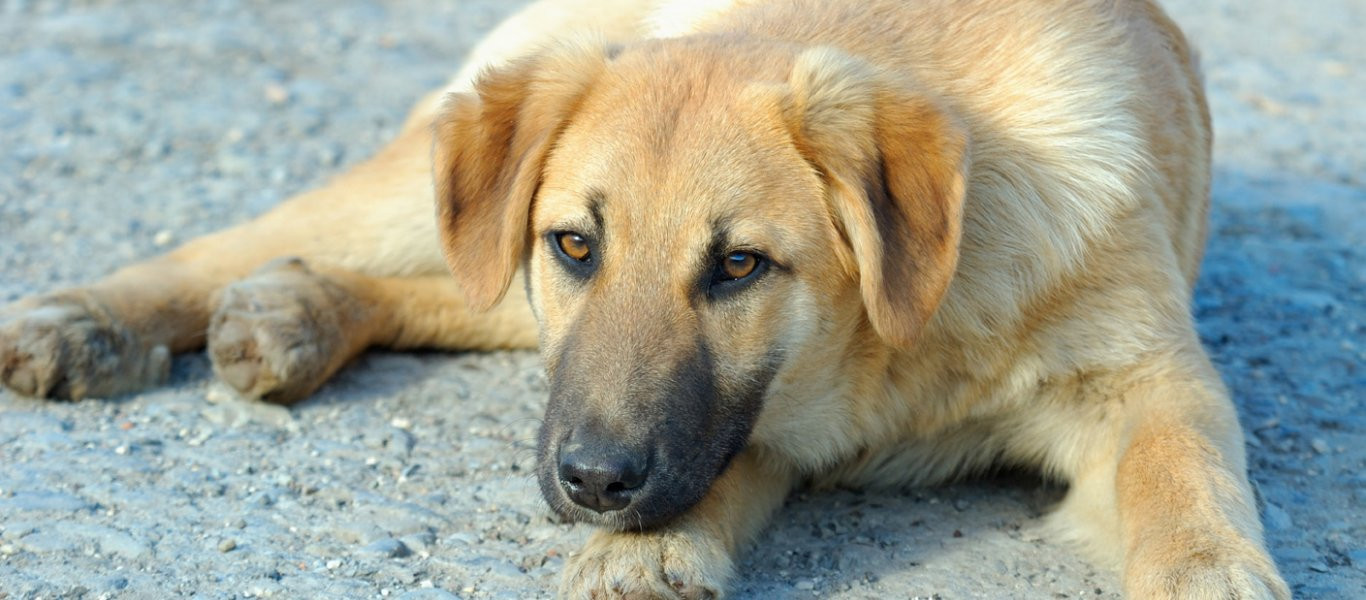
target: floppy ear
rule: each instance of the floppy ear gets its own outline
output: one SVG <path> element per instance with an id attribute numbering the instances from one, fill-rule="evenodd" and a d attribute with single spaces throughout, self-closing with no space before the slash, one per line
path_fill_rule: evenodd
<path id="1" fill-rule="evenodd" d="M 825 176 L 833 218 L 852 249 L 862 296 L 870 321 L 881 338 L 893 345 L 904 348 L 913 343 L 938 306 L 956 270 L 968 165 L 968 139 L 964 127 L 928 96 L 900 83 L 864 62 L 833 49 L 817 48 L 803 52 L 796 60 L 789 80 L 790 94 L 786 108 L 798 149 Z"/>
<path id="2" fill-rule="evenodd" d="M 439 234 L 446 261 L 474 310 L 488 310 L 503 297 L 526 250 L 531 203 L 539 186 L 543 163 L 555 140 L 608 60 L 608 49 L 600 44 L 563 44 L 480 75 L 473 93 L 448 93 L 434 124 L 433 170 Z"/>

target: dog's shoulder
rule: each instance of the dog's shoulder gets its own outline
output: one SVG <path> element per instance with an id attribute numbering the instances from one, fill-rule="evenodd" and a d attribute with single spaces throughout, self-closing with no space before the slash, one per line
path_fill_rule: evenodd
<path id="1" fill-rule="evenodd" d="M 702 25 L 717 18 L 741 5 L 754 3 L 755 0 L 656 0 L 656 4 L 647 17 L 644 30 L 649 38 L 665 38 L 680 37 L 694 32 Z"/>

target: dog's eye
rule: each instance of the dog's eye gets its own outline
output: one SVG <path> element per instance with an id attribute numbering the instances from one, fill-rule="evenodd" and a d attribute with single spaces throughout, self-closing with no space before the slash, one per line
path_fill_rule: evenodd
<path id="1" fill-rule="evenodd" d="M 732 281 L 742 279 L 752 274 L 758 266 L 759 258 L 754 254 L 747 252 L 732 252 L 722 259 L 719 269 L 719 281 Z"/>
<path id="2" fill-rule="evenodd" d="M 758 279 L 764 273 L 769 261 L 759 253 L 744 251 L 732 251 L 719 259 L 712 272 L 708 294 L 714 298 L 718 298 L 743 289 L 749 283 Z"/>
<path id="3" fill-rule="evenodd" d="M 591 248 L 586 239 L 580 234 L 572 232 L 562 232 L 555 235 L 555 241 L 560 251 L 567 257 L 582 263 L 588 263 L 592 258 Z"/>

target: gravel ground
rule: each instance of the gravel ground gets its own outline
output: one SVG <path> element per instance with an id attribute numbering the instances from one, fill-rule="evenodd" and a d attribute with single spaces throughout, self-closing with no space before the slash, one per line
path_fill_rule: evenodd
<path id="1" fill-rule="evenodd" d="M 547 595 L 565 555 L 579 546 L 587 530 L 559 524 L 545 511 L 532 479 L 530 449 L 546 389 L 533 354 L 454 355 L 370 353 L 295 409 L 241 403 L 214 384 L 204 356 L 177 358 L 169 386 L 122 399 L 49 404 L 0 393 L 0 598 L 330 597 L 519 598 Z M 0 301 L 85 281 L 199 234 L 257 215 L 287 195 L 313 186 L 374 150 L 399 124 L 410 101 L 446 80 L 472 42 L 512 7 L 496 0 L 463 1 L 435 7 L 422 0 L 302 2 L 0 1 Z M 1366 5 L 1358 0 L 1187 0 L 1168 4 L 1203 53 L 1218 135 L 1213 232 L 1196 304 L 1201 334 L 1240 402 L 1254 477 L 1265 500 L 1269 545 L 1299 598 L 1366 596 L 1366 260 L 1366 77 Z M 899 493 L 817 492 L 795 497 L 741 564 L 737 593 L 742 598 L 1117 597 L 1117 579 L 1037 533 L 1038 517 L 1061 492 L 1021 475 Z"/>

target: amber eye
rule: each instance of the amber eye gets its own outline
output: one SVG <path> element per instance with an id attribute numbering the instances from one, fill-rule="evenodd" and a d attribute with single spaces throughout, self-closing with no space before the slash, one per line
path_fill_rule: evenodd
<path id="1" fill-rule="evenodd" d="M 750 252 L 732 252 L 723 259 L 720 266 L 720 281 L 730 281 L 742 279 L 753 273 L 759 264 L 759 258 Z"/>
<path id="2" fill-rule="evenodd" d="M 556 242 L 561 252 L 566 256 L 574 260 L 581 262 L 588 262 L 592 256 L 591 249 L 587 241 L 582 235 L 571 232 L 563 232 L 556 235 Z"/>

